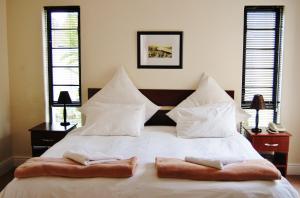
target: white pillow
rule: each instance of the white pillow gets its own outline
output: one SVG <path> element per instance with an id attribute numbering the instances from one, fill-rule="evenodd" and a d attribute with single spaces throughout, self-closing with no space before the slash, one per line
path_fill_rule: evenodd
<path id="1" fill-rule="evenodd" d="M 236 133 L 235 114 L 235 108 L 233 103 L 229 102 L 230 103 L 222 103 L 210 104 L 197 107 L 189 108 L 179 108 L 176 112 L 177 119 L 177 123 L 176 128 L 178 136 L 186 138 L 211 137 L 226 137 L 231 136 Z"/>
<path id="2" fill-rule="evenodd" d="M 145 114 L 145 108 L 144 104 L 139 105 L 125 104 L 113 104 L 97 103 L 93 106 L 91 105 L 86 108 L 84 112 L 86 115 L 86 122 L 78 134 L 79 135 L 118 135 L 139 136 L 141 130 L 144 126 Z"/>
<path id="3" fill-rule="evenodd" d="M 80 109 L 81 112 L 84 112 L 86 108 L 91 105 L 95 105 L 96 102 L 104 103 L 121 104 L 145 104 L 145 110 L 146 114 L 144 122 L 145 122 L 149 119 L 155 114 L 159 107 L 153 103 L 147 98 L 137 89 L 129 78 L 126 72 L 123 67 L 120 67 L 114 75 L 112 79 L 98 92 L 83 105 Z"/>
<path id="4" fill-rule="evenodd" d="M 200 78 L 200 82 L 198 87 L 197 90 L 179 104 L 173 109 L 169 112 L 166 114 L 177 123 L 176 112 L 177 112 L 179 107 L 196 107 L 207 104 L 210 104 L 222 102 L 234 102 L 234 101 L 217 83 L 214 79 L 205 73 L 203 73 Z M 236 104 L 235 103 L 236 119 L 236 123 L 238 124 L 242 121 L 246 120 L 251 116 L 248 114 Z"/>

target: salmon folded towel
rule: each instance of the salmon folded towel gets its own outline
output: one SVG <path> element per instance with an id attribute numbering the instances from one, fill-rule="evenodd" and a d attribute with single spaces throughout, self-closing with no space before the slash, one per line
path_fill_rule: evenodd
<path id="1" fill-rule="evenodd" d="M 62 158 L 54 158 L 36 157 L 28 160 L 17 168 L 14 173 L 15 177 L 20 178 L 36 177 L 47 176 L 58 176 L 63 177 L 84 178 L 101 177 L 114 178 L 126 178 L 131 177 L 134 173 L 137 163 L 137 158 L 133 157 L 129 159 L 115 161 L 109 162 L 99 163 L 87 166 L 82 165 L 75 162 L 71 160 Z"/>
<path id="2" fill-rule="evenodd" d="M 215 181 L 236 181 L 259 180 L 276 180 L 281 178 L 281 174 L 279 170 L 270 162 L 264 159 L 254 160 L 247 160 L 240 162 L 228 164 L 224 166 L 221 170 L 214 168 L 186 162 L 183 160 L 171 158 L 156 157 L 156 165 L 158 177 L 165 178 L 169 178 L 190 179 L 194 180 Z"/>

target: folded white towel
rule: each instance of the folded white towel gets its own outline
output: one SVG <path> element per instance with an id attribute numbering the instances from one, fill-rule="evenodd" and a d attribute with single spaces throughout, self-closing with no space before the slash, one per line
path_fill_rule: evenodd
<path id="1" fill-rule="evenodd" d="M 107 155 L 101 152 L 94 152 L 81 149 L 82 150 L 72 150 L 66 151 L 63 155 L 64 158 L 70 159 L 87 166 L 88 165 L 99 163 L 103 163 L 104 162 L 120 160 L 123 159 L 119 156 L 113 156 Z"/>
<path id="2" fill-rule="evenodd" d="M 243 162 L 244 160 L 232 158 L 227 158 L 229 159 L 220 159 L 223 165 L 224 166 L 228 164 L 237 163 Z"/>
<path id="3" fill-rule="evenodd" d="M 192 163 L 193 163 L 197 164 L 211 167 L 219 169 L 222 169 L 223 168 L 223 164 L 222 164 L 221 160 L 212 159 L 204 158 L 200 158 L 187 156 L 186 158 L 185 156 L 185 161 Z"/>
<path id="4" fill-rule="evenodd" d="M 216 159 L 212 158 L 196 157 L 186 156 L 185 159 L 185 161 L 196 164 L 207 166 L 219 169 L 220 169 L 224 168 L 222 167 L 228 164 L 235 163 L 243 161 L 244 160 L 235 159 L 231 158 L 225 159 Z"/>

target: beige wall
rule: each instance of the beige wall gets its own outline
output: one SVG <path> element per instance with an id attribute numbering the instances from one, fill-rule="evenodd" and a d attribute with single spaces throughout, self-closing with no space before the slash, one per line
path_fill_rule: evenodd
<path id="1" fill-rule="evenodd" d="M 0 164 L 4 160 L 11 156 L 11 141 L 9 125 L 10 127 L 10 122 L 9 115 L 10 117 L 9 108 L 9 77 L 8 68 L 7 45 L 7 36 L 6 13 L 6 0 L 0 0 Z"/>
<path id="2" fill-rule="evenodd" d="M 284 123 L 291 132 L 292 134 L 290 151 L 289 162 L 294 163 L 300 163 L 300 125 L 300 108 L 299 104 L 300 98 L 300 94 L 299 90 L 300 80 L 299 76 L 300 74 L 300 58 L 299 54 L 300 50 L 300 37 L 299 39 L 300 31 L 300 1 L 296 1 L 297 3 L 293 6 L 289 7 L 287 11 L 291 11 L 291 18 L 295 19 L 290 23 L 286 25 L 285 47 L 288 51 L 285 53 L 284 68 L 283 72 L 282 103 L 282 123 Z"/>
<path id="3" fill-rule="evenodd" d="M 87 87 L 101 87 L 109 80 L 116 67 L 120 65 L 125 66 L 131 78 L 139 88 L 195 88 L 201 72 L 205 71 L 212 75 L 226 89 L 234 89 L 236 93 L 236 100 L 240 102 L 242 66 L 243 30 L 243 10 L 245 5 L 269 4 L 280 5 L 285 5 L 286 31 L 283 80 L 282 119 L 285 125 L 293 134 L 290 162 L 300 163 L 300 157 L 296 152 L 299 148 L 300 135 L 299 135 L 300 127 L 297 120 L 299 113 L 295 103 L 299 97 L 295 91 L 299 82 L 296 75 L 297 65 L 297 51 L 299 40 L 296 36 L 296 20 L 299 16 L 296 11 L 297 0 L 255 0 L 241 1 L 231 0 L 227 1 L 219 0 L 162 0 L 80 0 L 76 1 L 40 0 L 9 0 L 8 5 L 10 84 L 11 82 L 13 147 L 14 155 L 30 155 L 30 137 L 27 129 L 44 120 L 44 100 L 42 46 L 42 10 L 45 5 L 81 5 L 82 77 L 83 95 L 86 100 Z M 140 30 L 184 30 L 183 65 L 183 70 L 144 70 L 136 68 L 136 33 Z"/>

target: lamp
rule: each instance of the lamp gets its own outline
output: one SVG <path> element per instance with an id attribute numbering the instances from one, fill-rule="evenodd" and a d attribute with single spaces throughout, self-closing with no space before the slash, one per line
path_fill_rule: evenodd
<path id="1" fill-rule="evenodd" d="M 64 122 L 61 122 L 60 125 L 65 126 L 67 126 L 71 124 L 68 122 L 66 122 L 67 113 L 66 108 L 66 104 L 72 104 L 72 101 L 68 92 L 69 91 L 61 91 L 58 99 L 57 104 L 63 104 L 64 106 L 63 114 L 64 118 Z"/>
<path id="2" fill-rule="evenodd" d="M 250 108 L 252 109 L 256 109 L 256 124 L 255 128 L 252 129 L 252 132 L 259 133 L 261 132 L 261 129 L 258 128 L 259 118 L 259 110 L 261 109 L 265 109 L 265 104 L 264 99 L 262 95 L 256 94 L 258 95 L 254 95 Z"/>

